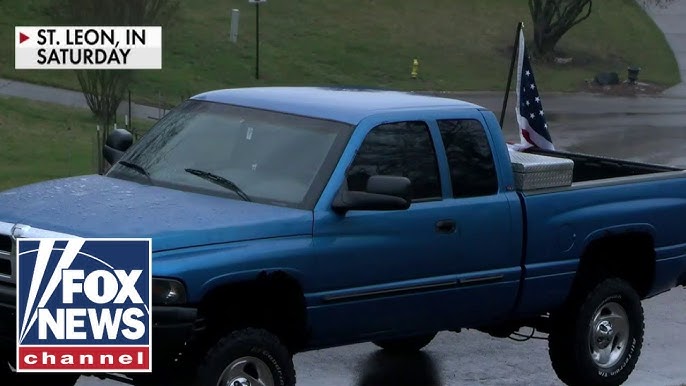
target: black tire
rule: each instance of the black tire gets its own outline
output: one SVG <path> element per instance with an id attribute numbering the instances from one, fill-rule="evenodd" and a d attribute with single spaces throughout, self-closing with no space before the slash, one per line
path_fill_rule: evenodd
<path id="1" fill-rule="evenodd" d="M 213 386 L 218 385 L 224 371 L 236 360 L 247 357 L 252 358 L 244 365 L 240 365 L 243 372 L 254 377 L 259 373 L 257 369 L 261 367 L 271 375 L 274 386 L 294 386 L 296 381 L 295 372 L 291 354 L 278 338 L 267 331 L 259 329 L 245 329 L 233 332 L 220 340 L 207 353 L 203 362 L 198 368 L 195 385 L 200 386 Z M 266 364 L 266 368 L 261 366 Z"/>
<path id="2" fill-rule="evenodd" d="M 636 291 L 624 280 L 613 278 L 602 281 L 583 297 L 571 302 L 567 309 L 553 316 L 551 330 L 549 337 L 549 355 L 554 369 L 561 381 L 571 386 L 614 386 L 623 384 L 632 372 L 639 358 L 643 342 L 644 328 L 644 316 L 640 298 Z M 611 356 L 594 358 L 592 351 L 605 348 L 611 348 L 605 351 Z"/>
<path id="3" fill-rule="evenodd" d="M 3 386 L 71 386 L 75 385 L 79 377 L 79 374 L 63 373 L 15 373 L 10 367 L 9 363 L 15 361 L 0 360 L 0 379 Z"/>
<path id="4" fill-rule="evenodd" d="M 389 352 L 396 353 L 407 353 L 418 352 L 430 343 L 436 335 L 436 333 L 421 335 L 405 338 L 373 341 L 372 343 L 381 348 Z"/>

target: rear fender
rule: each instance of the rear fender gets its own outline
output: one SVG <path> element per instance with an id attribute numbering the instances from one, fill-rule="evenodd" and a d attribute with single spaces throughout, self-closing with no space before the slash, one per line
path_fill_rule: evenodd
<path id="1" fill-rule="evenodd" d="M 655 228 L 651 224 L 645 223 L 635 223 L 633 224 L 626 224 L 599 229 L 589 234 L 584 241 L 582 250 L 586 251 L 591 244 L 593 242 L 606 237 L 620 235 L 624 233 L 642 233 L 649 234 L 655 241 L 657 232 Z"/>

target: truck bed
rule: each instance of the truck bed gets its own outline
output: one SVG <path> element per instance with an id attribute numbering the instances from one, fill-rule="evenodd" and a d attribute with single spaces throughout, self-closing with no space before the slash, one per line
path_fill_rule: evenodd
<path id="1" fill-rule="evenodd" d="M 523 262 L 525 279 L 519 310 L 524 314 L 534 314 L 560 306 L 560 300 L 569 293 L 581 258 L 594 240 L 604 237 L 624 237 L 624 241 L 648 236 L 656 260 L 650 296 L 672 288 L 686 276 L 686 238 L 680 230 L 686 214 L 686 172 L 680 168 L 635 162 L 567 152 L 532 149 L 524 152 L 544 156 L 570 159 L 574 161 L 573 182 L 576 186 L 526 191 L 520 193 L 525 227 L 524 233 Z M 620 259 L 628 258 L 627 251 L 617 248 Z M 620 183 L 609 179 L 625 177 Z"/>
<path id="2" fill-rule="evenodd" d="M 573 153 L 558 151 L 551 151 L 540 149 L 529 149 L 524 152 L 528 153 L 574 160 L 573 177 L 573 182 L 580 182 L 622 177 L 678 171 L 682 171 L 683 169 L 675 167 L 651 164 L 623 160 L 577 153 Z"/>

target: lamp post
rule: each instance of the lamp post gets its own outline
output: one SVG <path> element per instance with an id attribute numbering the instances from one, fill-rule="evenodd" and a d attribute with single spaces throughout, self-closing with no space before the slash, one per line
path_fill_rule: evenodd
<path id="1" fill-rule="evenodd" d="M 249 3 L 255 4 L 255 9 L 256 15 L 255 19 L 256 23 L 256 39 L 255 68 L 255 79 L 259 79 L 259 16 L 260 4 L 268 2 L 266 0 L 249 0 Z"/>

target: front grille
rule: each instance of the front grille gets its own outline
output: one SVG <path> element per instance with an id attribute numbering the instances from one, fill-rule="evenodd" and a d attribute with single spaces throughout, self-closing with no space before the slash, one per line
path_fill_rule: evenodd
<path id="1" fill-rule="evenodd" d="M 0 282 L 5 282 L 14 283 L 13 273 L 13 256 L 14 242 L 10 236 L 6 235 L 0 235 Z"/>
<path id="2" fill-rule="evenodd" d="M 10 236 L 6 235 L 0 235 L 0 252 L 4 251 L 5 252 L 9 252 L 12 250 L 13 242 Z"/>

